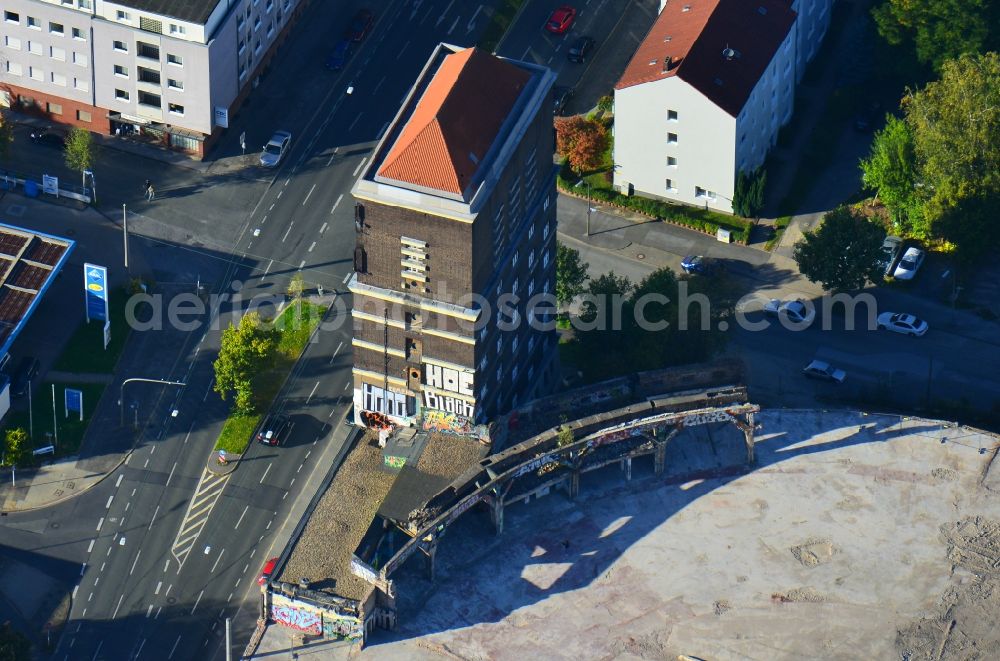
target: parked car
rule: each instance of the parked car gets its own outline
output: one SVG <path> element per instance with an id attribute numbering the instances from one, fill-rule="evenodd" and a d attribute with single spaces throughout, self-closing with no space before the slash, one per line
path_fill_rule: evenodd
<path id="1" fill-rule="evenodd" d="M 721 264 L 715 259 L 699 255 L 689 255 L 684 258 L 681 263 L 681 268 L 686 274 L 695 275 L 712 275 L 721 270 Z"/>
<path id="2" fill-rule="evenodd" d="M 772 299 L 764 305 L 764 312 L 775 317 L 784 317 L 796 324 L 800 324 L 804 327 L 810 326 L 815 319 L 816 314 L 814 307 L 806 305 L 803 301 L 798 299 L 783 302 L 779 299 Z"/>
<path id="3" fill-rule="evenodd" d="M 885 312 L 877 316 L 877 325 L 880 330 L 887 330 L 916 337 L 923 336 L 929 329 L 928 323 L 910 314 L 902 313 Z"/>
<path id="4" fill-rule="evenodd" d="M 25 356 L 20 361 L 17 368 L 14 372 L 11 381 L 11 392 L 14 397 L 22 397 L 26 395 L 30 387 L 31 382 L 37 374 L 39 369 L 39 362 L 36 357 L 29 356 Z"/>
<path id="5" fill-rule="evenodd" d="M 267 416 L 264 421 L 258 429 L 256 436 L 257 441 L 263 444 L 271 446 L 277 446 L 281 445 L 287 435 L 290 425 L 289 419 L 285 416 L 280 414 L 273 414 Z"/>
<path id="6" fill-rule="evenodd" d="M 66 135 L 60 132 L 46 128 L 36 128 L 29 133 L 29 137 L 32 142 L 39 145 L 56 148 L 61 150 L 66 148 Z"/>
<path id="7" fill-rule="evenodd" d="M 367 9 L 359 9 L 353 18 L 347 31 L 345 37 L 351 41 L 356 42 L 362 42 L 369 32 L 373 24 L 374 17 L 371 11 Z"/>
<path id="8" fill-rule="evenodd" d="M 273 557 L 266 562 L 257 580 L 258 585 L 264 586 L 270 579 L 275 569 L 276 564 L 278 560 L 278 557 Z"/>
<path id="9" fill-rule="evenodd" d="M 578 63 L 584 63 L 591 50 L 593 49 L 595 42 L 590 36 L 582 36 L 576 40 L 567 52 L 567 56 L 570 61 Z"/>
<path id="10" fill-rule="evenodd" d="M 925 257 L 924 251 L 915 247 L 910 247 L 904 253 L 893 273 L 894 278 L 900 280 L 912 280 L 915 276 Z"/>
<path id="11" fill-rule="evenodd" d="M 810 364 L 806 366 L 803 370 L 804 375 L 809 378 L 838 383 L 843 383 L 846 378 L 846 374 L 843 370 L 836 368 L 825 362 L 817 360 L 813 360 Z"/>
<path id="12" fill-rule="evenodd" d="M 573 97 L 574 93 L 572 88 L 561 86 L 553 86 L 553 112 L 554 116 L 558 116 L 562 115 L 569 100 Z"/>
<path id="13" fill-rule="evenodd" d="M 882 247 L 883 257 L 880 262 L 884 275 L 889 276 L 902 249 L 903 245 L 903 240 L 895 236 L 887 236 L 883 242 Z"/>
<path id="14" fill-rule="evenodd" d="M 288 131 L 276 131 L 264 146 L 260 159 L 261 166 L 266 167 L 276 167 L 281 161 L 288 149 L 290 143 L 291 135 Z"/>
<path id="15" fill-rule="evenodd" d="M 576 9 L 569 5 L 563 5 L 553 11 L 545 25 L 545 29 L 554 34 L 562 35 L 568 31 L 572 24 L 576 16 Z"/>
<path id="16" fill-rule="evenodd" d="M 332 70 L 337 71 L 343 69 L 353 50 L 352 41 L 347 38 L 338 42 L 326 60 L 326 67 Z"/>

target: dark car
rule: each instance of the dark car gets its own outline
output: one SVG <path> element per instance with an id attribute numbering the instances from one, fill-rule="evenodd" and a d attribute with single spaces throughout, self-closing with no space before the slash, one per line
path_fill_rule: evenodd
<path id="1" fill-rule="evenodd" d="M 712 275 L 718 272 L 721 267 L 720 263 L 714 259 L 698 255 L 689 255 L 684 258 L 681 263 L 681 268 L 685 273 L 695 275 Z"/>
<path id="2" fill-rule="evenodd" d="M 352 42 L 346 39 L 338 42 L 327 59 L 326 64 L 327 68 L 337 71 L 341 70 L 345 65 L 352 52 Z"/>
<path id="3" fill-rule="evenodd" d="M 355 15 L 345 35 L 346 38 L 354 42 L 361 42 L 366 37 L 372 26 L 374 18 L 372 12 L 366 9 L 360 9 Z"/>
<path id="4" fill-rule="evenodd" d="M 578 63 L 584 63 L 594 46 L 595 42 L 590 36 L 583 36 L 576 40 L 567 52 L 567 56 L 570 61 Z"/>
<path id="5" fill-rule="evenodd" d="M 283 415 L 277 414 L 267 416 L 258 430 L 256 434 L 256 440 L 263 444 L 271 446 L 278 446 L 284 441 L 290 426 L 288 418 Z"/>
<path id="6" fill-rule="evenodd" d="M 31 141 L 36 144 L 52 147 L 60 149 L 64 149 L 66 144 L 66 139 L 65 135 L 57 131 L 45 128 L 33 129 L 29 135 Z"/>
<path id="7" fill-rule="evenodd" d="M 12 377 L 11 384 L 11 391 L 14 397 L 21 397 L 27 394 L 32 380 L 37 375 L 39 368 L 39 362 L 36 358 L 29 356 L 25 356 L 20 362 Z"/>
<path id="8" fill-rule="evenodd" d="M 553 113 L 555 117 L 563 114 L 566 106 L 571 98 L 573 97 L 574 93 L 572 88 L 561 86 L 553 86 Z"/>

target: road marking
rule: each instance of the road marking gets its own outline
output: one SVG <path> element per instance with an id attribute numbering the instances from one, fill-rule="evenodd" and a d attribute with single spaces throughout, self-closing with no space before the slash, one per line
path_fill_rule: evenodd
<path id="1" fill-rule="evenodd" d="M 103 645 L 104 640 L 100 640 L 98 646 L 92 658 L 92 661 L 96 661 L 97 658 Z"/>
<path id="2" fill-rule="evenodd" d="M 127 512 L 130 506 L 130 502 L 126 502 L 126 504 L 125 509 L 123 514 Z"/>
<path id="3" fill-rule="evenodd" d="M 474 23 L 479 14 L 483 8 L 481 4 L 476 10 L 467 25 L 467 33 L 472 31 L 475 27 Z"/>
<path id="4" fill-rule="evenodd" d="M 96 531 L 100 531 L 103 525 L 104 519 L 104 517 L 101 517 L 97 525 Z"/>
<path id="5" fill-rule="evenodd" d="M 376 93 L 381 86 L 385 80 L 385 76 L 383 76 L 376 85 L 373 89 L 373 94 Z"/>
<path id="6" fill-rule="evenodd" d="M 169 486 L 169 484 L 171 480 L 175 470 L 177 466 L 177 462 L 175 461 L 168 476 L 168 479 L 165 484 L 165 487 Z"/>
<path id="7" fill-rule="evenodd" d="M 305 459 L 309 459 L 308 458 L 311 454 L 311 450 L 309 450 L 305 456 Z"/>
<path id="8" fill-rule="evenodd" d="M 283 193 L 283 190 L 280 190 L 277 194 L 276 199 L 280 199 Z"/>
<path id="9" fill-rule="evenodd" d="M 328 415 L 328 419 L 332 417 L 336 411 L 336 408 L 333 408 Z M 315 440 L 314 443 L 315 445 Z"/>
<path id="10" fill-rule="evenodd" d="M 272 211 L 274 208 L 275 207 L 275 203 L 272 203 L 269 208 L 269 211 Z M 265 218 L 266 220 L 266 216 L 265 214 Z"/>
<path id="11" fill-rule="evenodd" d="M 88 563 L 82 563 L 80 572 L 80 576 L 83 576 L 86 570 L 87 564 Z"/>
<path id="12" fill-rule="evenodd" d="M 406 49 L 409 46 L 410 42 L 409 39 L 400 49 L 397 54 L 396 58 L 397 60 L 401 58 Z"/>
<path id="13" fill-rule="evenodd" d="M 307 194 L 301 205 L 304 206 L 313 192 L 316 186 L 316 184 L 314 183 Z"/>
<path id="14" fill-rule="evenodd" d="M 284 183 L 284 186 L 287 187 L 287 186 L 290 182 L 290 177 L 288 177 Z"/>
<path id="15" fill-rule="evenodd" d="M 95 543 L 95 539 L 91 539 L 87 550 L 88 556 L 92 551 Z"/>
<path id="16" fill-rule="evenodd" d="M 242 579 L 241 577 L 239 580 L 238 578 L 234 586 L 234 590 L 238 587 Z"/>
<path id="17" fill-rule="evenodd" d="M 301 470 L 304 464 L 300 464 L 296 472 L 298 474 Z M 294 481 L 294 478 L 293 479 Z"/>
<path id="18" fill-rule="evenodd" d="M 137 564 L 138 559 L 140 554 L 141 554 L 141 548 L 137 553 L 132 566 L 129 573 L 130 577 L 132 575 Z"/>
<path id="19" fill-rule="evenodd" d="M 352 385 L 350 381 L 349 381 L 347 382 L 346 382 L 344 387 L 343 390 L 345 391 Z"/>
<path id="20" fill-rule="evenodd" d="M 336 357 L 343 345 L 343 341 L 341 341 L 338 346 L 333 353 L 330 360 L 329 364 L 332 365 Z M 349 273 L 348 276 L 350 275 Z"/>
<path id="21" fill-rule="evenodd" d="M 313 389 L 311 391 L 309 396 L 307 398 L 306 403 L 307 405 L 316 391 L 320 383 L 318 380 L 314 385 Z"/>
<path id="22" fill-rule="evenodd" d="M 450 28 L 448 30 L 446 34 L 451 35 L 455 28 L 458 24 L 460 16 L 456 16 Z"/>
<path id="23" fill-rule="evenodd" d="M 268 275 L 269 272 L 273 264 L 274 260 L 270 259 L 268 265 L 264 272 L 264 276 Z"/>
<path id="24" fill-rule="evenodd" d="M 81 614 L 81 617 L 85 617 L 87 610 L 87 608 L 84 608 Z"/>
<path id="25" fill-rule="evenodd" d="M 93 592 L 91 592 L 88 598 L 88 603 L 92 600 L 93 594 Z"/>
<path id="26" fill-rule="evenodd" d="M 164 594 L 165 597 L 168 596 L 172 588 L 172 584 L 170 584 Z"/>
<path id="27" fill-rule="evenodd" d="M 170 652 L 168 656 L 168 660 L 171 659 L 177 648 L 181 639 L 181 635 L 178 635 L 177 639 L 172 647 Z"/>
<path id="28" fill-rule="evenodd" d="M 294 224 L 294 221 L 290 221 L 285 233 L 282 239 L 282 242 L 286 242 L 285 241 L 289 235 L 291 229 Z"/>
<path id="29" fill-rule="evenodd" d="M 272 519 L 268 521 L 266 528 L 268 531 L 272 523 L 273 519 Z M 287 496 L 287 492 L 285 492 L 286 494 Z"/>
<path id="30" fill-rule="evenodd" d="M 246 505 L 245 508 L 234 527 L 234 529 L 238 529 L 239 526 L 248 510 L 249 506 L 250 505 Z"/>
<path id="31" fill-rule="evenodd" d="M 358 122 L 363 115 L 363 112 L 359 112 L 348 128 L 348 132 L 350 132 Z"/>
<path id="32" fill-rule="evenodd" d="M 330 210 L 330 213 L 333 214 L 335 210 L 342 200 L 344 196 L 344 194 L 340 194 Z M 326 226 L 326 224 L 325 223 L 324 226 L 324 230 Z M 322 234 L 323 230 L 321 230 Z"/>
<path id="33" fill-rule="evenodd" d="M 210 573 L 214 573 L 214 572 L 218 565 L 221 560 L 222 555 L 223 556 L 225 549 L 222 549 L 219 554 L 210 571 Z"/>
<path id="34" fill-rule="evenodd" d="M 154 592 L 154 595 L 158 595 L 162 587 L 162 581 L 158 581 L 157 585 Z"/>
<path id="35" fill-rule="evenodd" d="M 328 226 L 328 222 L 324 222 L 319 231 L 320 234 L 322 235 L 326 230 Z"/>
<path id="36" fill-rule="evenodd" d="M 106 509 L 109 509 L 112 503 L 114 496 L 112 495 L 111 497 L 110 495 L 106 503 Z"/>
<path id="37" fill-rule="evenodd" d="M 317 242 L 313 241 L 307 251 L 308 252 L 312 252 L 316 245 L 316 243 Z"/>
<path id="38" fill-rule="evenodd" d="M 103 572 L 105 568 L 106 564 L 106 562 L 102 562 L 99 572 Z"/>
<path id="39" fill-rule="evenodd" d="M 302 260 L 298 268 L 300 271 L 305 265 L 306 261 L 304 260 Z"/>
<path id="40" fill-rule="evenodd" d="M 153 604 L 149 604 L 147 609 L 146 618 L 148 619 L 150 616 L 153 608 Z"/>
<path id="41" fill-rule="evenodd" d="M 115 487 L 116 489 L 121 486 L 120 485 L 123 479 L 124 475 L 120 474 L 117 479 L 116 482 Z"/>
<path id="42" fill-rule="evenodd" d="M 122 603 L 124 597 L 124 593 L 120 597 L 118 604 L 115 609 L 112 616 L 111 620 L 115 619 Z"/>
<path id="43" fill-rule="evenodd" d="M 227 603 L 229 603 L 231 600 L 233 596 L 233 592 L 232 594 L 231 592 L 227 599 Z"/>
<path id="44" fill-rule="evenodd" d="M 138 658 L 147 639 L 143 638 L 137 650 L 134 658 Z M 152 606 L 150 606 L 151 610 Z M 148 618 L 148 613 L 147 616 Z"/>
<path id="45" fill-rule="evenodd" d="M 77 584 L 74 588 L 73 592 L 72 593 L 72 599 L 76 600 L 76 596 L 79 588 L 79 584 Z"/>
<path id="46" fill-rule="evenodd" d="M 162 609 L 162 606 L 158 607 L 155 615 L 154 616 L 154 620 L 157 619 Z"/>
<path id="47" fill-rule="evenodd" d="M 155 520 L 159 510 L 160 506 L 158 505 L 155 510 L 153 515 L 148 529 L 150 530 L 152 529 L 154 524 L 155 524 Z"/>
<path id="48" fill-rule="evenodd" d="M 383 136 L 389 125 L 389 122 L 386 122 L 379 131 L 377 135 L 377 140 L 381 140 Z"/>
<path id="49" fill-rule="evenodd" d="M 204 591 L 204 588 L 199 594 L 199 595 L 191 611 L 192 616 L 193 615 L 203 595 Z"/>
<path id="50" fill-rule="evenodd" d="M 363 157 L 361 161 L 356 168 L 352 174 L 352 177 L 356 177 L 364 165 L 367 160 L 367 157 Z"/>
<path id="51" fill-rule="evenodd" d="M 206 468 L 203 472 L 198 485 L 188 507 L 171 548 L 171 553 L 179 564 L 178 573 L 192 550 L 210 515 L 222 494 L 231 475 L 217 475 L 211 472 Z"/>
<path id="52" fill-rule="evenodd" d="M 165 560 L 165 563 L 163 571 L 165 574 L 169 566 L 170 560 L 169 558 Z"/>
<path id="53" fill-rule="evenodd" d="M 263 481 L 267 475 L 270 469 L 272 464 L 268 464 L 267 468 L 266 469 L 259 482 L 261 485 Z"/>
<path id="54" fill-rule="evenodd" d="M 99 583 L 100 577 L 96 577 L 98 578 L 95 578 L 94 587 L 96 588 Z"/>
<path id="55" fill-rule="evenodd" d="M 440 15 L 435 25 L 435 27 L 439 26 L 442 21 L 444 20 L 445 16 L 452 6 L 455 0 L 451 0 L 451 1 L 445 9 Z"/>
<path id="56" fill-rule="evenodd" d="M 149 459 L 147 458 L 144 463 L 144 464 L 143 468 L 145 469 L 147 468 L 149 463 Z"/>

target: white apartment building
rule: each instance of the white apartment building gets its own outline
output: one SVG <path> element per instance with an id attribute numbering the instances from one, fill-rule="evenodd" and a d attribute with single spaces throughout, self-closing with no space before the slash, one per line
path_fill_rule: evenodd
<path id="1" fill-rule="evenodd" d="M 805 50 L 799 35 L 800 21 L 788 0 L 665 0 L 659 16 L 615 87 L 614 186 L 623 193 L 636 193 L 732 213 L 736 175 L 742 171 L 751 172 L 762 165 L 781 128 L 793 115 L 795 85 L 809 57 L 813 56 L 829 21 L 830 0 L 800 0 L 809 6 L 812 44 Z"/>
<path id="2" fill-rule="evenodd" d="M 227 128 L 229 114 L 243 101 L 253 81 L 301 11 L 306 0 L 16 0 L 7 0 L 0 11 L 0 105 L 23 112 L 41 114 L 55 121 L 110 135 L 138 135 L 167 147 L 203 156 L 211 141 Z"/>

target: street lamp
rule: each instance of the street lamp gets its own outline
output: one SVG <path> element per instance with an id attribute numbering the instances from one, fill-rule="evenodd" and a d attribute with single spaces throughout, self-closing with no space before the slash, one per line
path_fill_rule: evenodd
<path id="1" fill-rule="evenodd" d="M 591 187 L 590 182 L 584 179 L 582 179 L 573 187 L 578 187 L 581 185 L 586 184 L 587 198 L 587 210 L 586 237 L 591 237 L 591 213 L 593 209 L 591 203 Z"/>
<path id="2" fill-rule="evenodd" d="M 120 409 L 120 426 L 124 426 L 124 402 L 123 393 L 125 385 L 131 382 L 138 382 L 155 383 L 165 385 L 170 385 L 182 387 L 186 386 L 185 382 L 174 381 L 134 377 L 124 380 L 120 387 L 120 394 L 118 402 Z"/>

